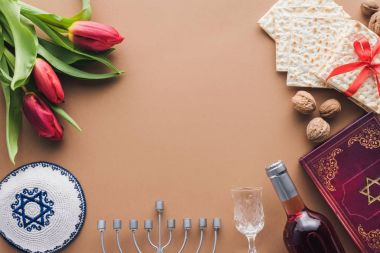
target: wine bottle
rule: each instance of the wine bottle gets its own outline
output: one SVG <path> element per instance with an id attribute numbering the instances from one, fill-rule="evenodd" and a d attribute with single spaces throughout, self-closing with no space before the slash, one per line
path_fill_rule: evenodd
<path id="1" fill-rule="evenodd" d="M 284 208 L 287 215 L 287 220 L 283 236 L 286 247 L 289 253 L 344 253 L 345 251 L 333 227 L 326 217 L 321 214 L 308 209 L 299 195 L 295 186 L 287 171 L 287 169 L 282 160 L 267 167 L 266 170 L 267 175 L 270 179 Z"/>

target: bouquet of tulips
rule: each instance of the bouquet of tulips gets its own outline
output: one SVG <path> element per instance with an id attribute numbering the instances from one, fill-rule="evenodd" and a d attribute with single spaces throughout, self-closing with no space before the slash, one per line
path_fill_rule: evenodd
<path id="1" fill-rule="evenodd" d="M 18 150 L 18 142 L 23 116 L 28 120 L 39 136 L 54 140 L 61 140 L 63 136 L 63 128 L 57 117 L 62 118 L 79 130 L 78 124 L 59 106 L 64 100 L 64 92 L 56 72 L 82 79 L 105 79 L 114 77 L 122 73 L 109 61 L 108 56 L 113 50 L 113 46 L 122 42 L 123 38 L 114 27 L 91 21 L 91 8 L 89 0 L 82 0 L 82 10 L 72 17 L 68 18 L 52 14 L 18 0 L 0 0 L 0 81 L 4 97 L 6 116 L 6 141 L 10 160 L 14 163 Z M 97 62 L 104 65 L 110 70 L 106 73 L 93 73 L 79 69 L 77 63 L 83 61 Z M 36 32 L 37 26 L 45 34 L 43 39 Z"/>

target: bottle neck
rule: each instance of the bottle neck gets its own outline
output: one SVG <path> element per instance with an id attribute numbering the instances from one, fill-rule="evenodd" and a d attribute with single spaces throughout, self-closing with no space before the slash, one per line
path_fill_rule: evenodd
<path id="1" fill-rule="evenodd" d="M 304 203 L 302 199 L 299 195 L 296 196 L 288 200 L 282 202 L 283 207 L 288 217 L 293 217 L 302 212 L 306 208 Z"/>
<path id="2" fill-rule="evenodd" d="M 274 188 L 288 216 L 293 216 L 305 209 L 305 206 L 294 184 L 287 171 L 282 171 L 281 173 L 273 175 L 270 178 Z"/>

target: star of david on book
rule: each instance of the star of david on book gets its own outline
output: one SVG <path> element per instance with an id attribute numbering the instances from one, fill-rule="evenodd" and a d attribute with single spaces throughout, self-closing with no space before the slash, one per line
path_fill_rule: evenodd
<path id="1" fill-rule="evenodd" d="M 17 221 L 19 227 L 23 228 L 30 232 L 34 230 L 34 229 L 40 231 L 44 227 L 48 226 L 50 223 L 49 219 L 54 215 L 54 202 L 48 199 L 48 193 L 37 188 L 33 188 L 32 190 L 25 189 L 20 193 L 15 196 L 16 200 L 11 206 L 12 210 L 12 214 L 13 218 Z"/>
<path id="2" fill-rule="evenodd" d="M 380 187 L 380 177 L 376 179 L 372 179 L 367 177 L 366 180 L 366 186 L 359 192 L 362 194 L 368 197 L 368 205 L 370 205 L 378 201 L 380 202 L 380 195 L 379 191 Z"/>

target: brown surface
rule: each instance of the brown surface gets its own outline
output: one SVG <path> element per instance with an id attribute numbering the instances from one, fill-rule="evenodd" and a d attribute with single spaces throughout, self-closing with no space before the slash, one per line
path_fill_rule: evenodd
<path id="1" fill-rule="evenodd" d="M 86 192 L 88 203 L 88 218 L 82 234 L 65 252 L 100 252 L 95 222 L 100 218 L 112 219 L 118 217 L 126 221 L 133 217 L 142 220 L 153 215 L 153 202 L 159 198 L 166 200 L 168 215 L 180 218 L 187 216 L 194 218 L 220 216 L 224 221 L 218 252 L 247 252 L 247 241 L 234 228 L 232 217 L 232 203 L 229 191 L 234 186 L 264 186 L 266 224 L 256 241 L 260 253 L 275 253 L 286 252 L 281 239 L 285 214 L 264 172 L 265 165 L 278 159 L 285 160 L 295 181 L 308 206 L 327 215 L 335 226 L 348 253 L 358 252 L 340 224 L 298 164 L 298 158 L 313 148 L 304 137 L 308 117 L 301 116 L 292 110 L 290 100 L 296 89 L 286 88 L 284 75 L 276 73 L 274 43 L 255 23 L 275 1 L 264 0 L 167 0 L 163 1 L 141 0 L 93 0 L 94 19 L 116 26 L 126 37 L 126 42 L 119 46 L 113 61 L 128 73 L 113 82 L 88 83 L 65 78 L 66 103 L 65 107 L 84 129 L 81 134 L 66 124 L 65 141 L 59 144 L 50 143 L 36 137 L 28 124 L 24 124 L 22 143 L 17 165 L 40 160 L 55 162 L 71 170 L 80 180 Z M 318 102 L 333 97 L 343 102 L 343 111 L 332 125 L 332 131 L 337 131 L 362 114 L 361 110 L 335 91 L 312 90 Z M 69 16 L 80 7 L 79 0 L 28 1 L 46 9 Z M 8 162 L 4 138 L 1 137 L 0 147 L 2 151 L 0 177 L 6 176 L 14 167 Z M 337 1 L 354 17 L 361 20 L 358 1 L 354 0 Z M 185 252 L 194 252 L 199 232 L 194 230 L 191 241 Z M 113 234 L 109 231 L 107 241 L 111 253 L 116 251 Z M 0 239 L 0 253 L 16 252 Z M 123 233 L 123 245 L 131 248 L 129 232 L 125 229 Z M 175 249 L 179 249 L 179 243 L 182 232 L 179 228 L 175 235 Z M 209 229 L 204 252 L 210 252 L 211 233 Z M 138 237 L 145 242 L 145 234 L 141 230 Z M 2 106 L 0 122 L 5 120 Z M 0 132 L 4 133 L 4 125 L 0 124 Z M 146 246 L 143 252 L 150 252 Z"/>

